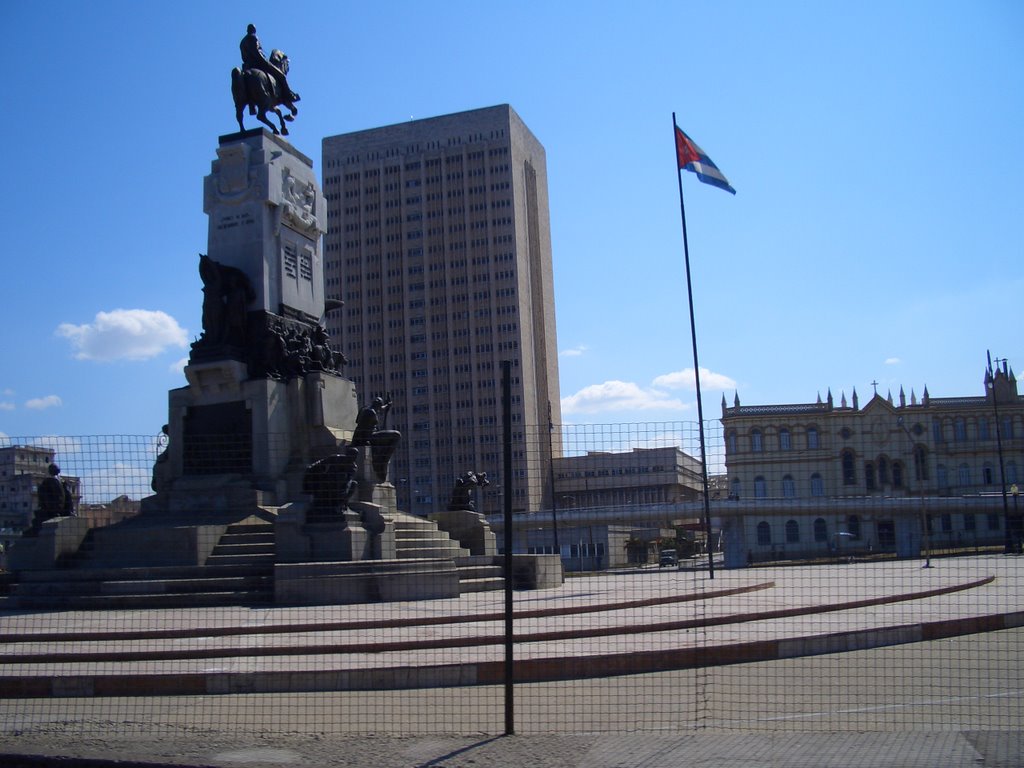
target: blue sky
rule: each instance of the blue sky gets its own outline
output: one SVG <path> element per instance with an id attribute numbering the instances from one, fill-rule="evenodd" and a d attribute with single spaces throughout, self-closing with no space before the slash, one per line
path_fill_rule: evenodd
<path id="1" fill-rule="evenodd" d="M 819 394 L 858 391 L 864 403 L 878 380 L 880 393 L 928 389 L 933 396 L 980 395 L 986 349 L 1023 372 L 1024 165 L 1024 5 L 1018 2 L 594 2 L 447 3 L 65 2 L 6 0 L 0 7 L 11 69 L 2 128 L 6 171 L 0 432 L 4 435 L 154 434 L 166 419 L 167 390 L 185 384 L 180 365 L 201 326 L 197 254 L 207 249 L 201 187 L 220 135 L 236 130 L 228 81 L 247 22 L 256 24 L 265 49 L 282 48 L 292 59 L 291 85 L 303 96 L 291 140 L 318 165 L 323 136 L 501 103 L 511 103 L 547 149 L 564 422 L 694 420 L 691 353 L 670 115 L 708 152 L 739 192 L 735 197 L 684 175 L 698 337 L 705 378 L 705 414 L 714 419 L 723 392 L 748 404 L 811 401 Z"/>

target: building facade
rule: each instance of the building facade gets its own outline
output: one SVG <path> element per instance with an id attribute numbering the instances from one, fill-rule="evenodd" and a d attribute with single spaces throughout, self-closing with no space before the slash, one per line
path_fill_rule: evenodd
<path id="1" fill-rule="evenodd" d="M 492 495 L 501 485 L 501 361 L 512 361 L 513 509 L 540 509 L 548 505 L 550 458 L 560 454 L 559 438 L 547 425 L 561 422 L 545 151 L 508 104 L 330 137 L 323 140 L 324 190 L 328 208 L 328 231 L 325 237 L 325 296 L 345 301 L 344 308 L 328 314 L 327 327 L 349 358 L 345 373 L 355 382 L 362 399 L 389 395 L 392 401 L 388 427 L 404 434 L 390 472 L 402 508 L 421 515 L 446 508 L 454 478 L 468 470 L 488 472 Z"/>
<path id="2" fill-rule="evenodd" d="M 800 556 L 844 549 L 889 550 L 909 556 L 915 548 L 1001 545 L 1019 537 L 1020 501 L 1017 493 L 1024 464 L 1024 398 L 1019 395 L 1015 375 L 1004 361 L 1002 367 L 985 374 L 982 396 L 932 398 L 926 388 L 920 401 L 912 391 L 909 402 L 902 388 L 897 400 L 875 394 L 862 408 L 855 390 L 849 403 L 844 394 L 837 406 L 831 396 L 809 404 L 742 406 L 737 395 L 731 408 L 723 398 L 722 409 L 729 501 L 722 507 L 724 520 L 732 519 L 733 558 L 765 559 L 791 553 Z"/>
<path id="3" fill-rule="evenodd" d="M 645 505 L 691 501 L 699 498 L 702 491 L 701 463 L 675 446 L 652 448 L 635 448 L 627 452 L 588 451 L 585 455 L 558 458 L 554 460 L 556 502 L 559 509 L 570 509 L 616 505 Z"/>

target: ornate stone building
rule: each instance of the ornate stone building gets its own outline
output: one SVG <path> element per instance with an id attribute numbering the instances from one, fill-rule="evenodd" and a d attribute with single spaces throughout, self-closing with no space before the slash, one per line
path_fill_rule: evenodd
<path id="1" fill-rule="evenodd" d="M 926 387 L 920 401 L 912 391 L 909 401 L 902 387 L 897 398 L 876 394 L 862 407 L 856 392 L 836 404 L 831 393 L 808 404 L 743 406 L 737 395 L 731 408 L 723 397 L 722 416 L 730 503 L 723 508 L 733 523 L 727 534 L 733 557 L 754 560 L 788 555 L 805 556 L 844 548 L 892 551 L 908 556 L 923 546 L 949 547 L 999 545 L 1020 536 L 1019 499 L 1015 493 L 1024 465 L 1024 398 L 1019 393 L 1014 372 L 1005 364 L 984 376 L 984 392 L 981 396 L 933 398 Z"/>

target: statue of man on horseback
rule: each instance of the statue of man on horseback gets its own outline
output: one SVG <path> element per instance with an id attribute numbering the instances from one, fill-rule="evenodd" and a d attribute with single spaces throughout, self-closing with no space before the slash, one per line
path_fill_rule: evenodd
<path id="1" fill-rule="evenodd" d="M 292 90 L 287 81 L 289 66 L 288 58 L 281 50 L 273 49 L 269 60 L 264 54 L 254 25 L 249 24 L 246 35 L 239 44 L 243 67 L 232 69 L 232 93 L 236 109 L 236 117 L 240 130 L 244 130 L 242 115 L 245 107 L 276 134 L 289 134 L 284 121 L 292 121 L 298 110 L 295 105 L 300 96 Z M 280 131 L 266 116 L 267 110 L 276 114 L 280 123 Z M 291 113 L 283 115 L 279 106 L 285 106 Z"/>

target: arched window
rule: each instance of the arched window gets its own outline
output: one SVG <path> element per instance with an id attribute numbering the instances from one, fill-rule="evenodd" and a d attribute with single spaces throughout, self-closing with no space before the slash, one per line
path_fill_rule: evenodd
<path id="1" fill-rule="evenodd" d="M 810 479 L 811 495 L 815 497 L 820 497 L 824 496 L 824 484 L 822 476 L 818 473 L 812 474 Z"/>
<path id="2" fill-rule="evenodd" d="M 928 471 L 927 452 L 926 448 L 920 444 L 914 447 L 913 455 L 915 480 L 920 481 L 927 480 L 929 475 Z"/>
<path id="3" fill-rule="evenodd" d="M 733 499 L 737 499 L 741 498 L 741 482 L 739 478 L 734 478 L 731 482 L 731 492 L 730 494 Z"/>
<path id="4" fill-rule="evenodd" d="M 959 442 L 966 442 L 967 437 L 965 420 L 961 417 L 957 417 L 954 421 L 954 441 Z"/>
<path id="5" fill-rule="evenodd" d="M 730 430 L 728 434 L 727 441 L 727 446 L 729 454 L 733 454 L 737 453 L 737 435 L 735 430 Z"/>
<path id="6" fill-rule="evenodd" d="M 971 485 L 970 469 L 966 462 L 958 466 L 958 484 L 963 487 L 967 487 Z"/>
<path id="7" fill-rule="evenodd" d="M 986 485 L 990 485 L 994 484 L 994 469 L 992 464 L 986 461 L 983 467 L 983 483 Z"/>
<path id="8" fill-rule="evenodd" d="M 761 546 L 771 545 L 771 531 L 769 523 L 766 521 L 761 521 L 757 526 L 756 532 L 757 538 L 757 544 Z"/>
<path id="9" fill-rule="evenodd" d="M 780 450 L 787 451 L 791 449 L 791 438 L 789 429 L 785 428 L 781 428 L 779 431 L 779 446 Z"/>
<path id="10" fill-rule="evenodd" d="M 855 456 L 853 450 L 844 450 L 841 455 L 842 471 L 843 481 L 844 485 L 856 485 Z"/>
<path id="11" fill-rule="evenodd" d="M 807 428 L 806 432 L 807 446 L 808 450 L 813 450 L 819 448 L 819 439 L 817 427 L 812 426 Z"/>
<path id="12" fill-rule="evenodd" d="M 815 542 L 827 542 L 828 538 L 828 534 L 826 521 L 822 518 L 817 518 L 814 522 L 813 526 L 814 532 L 814 538 Z"/>
<path id="13" fill-rule="evenodd" d="M 939 464 L 937 467 L 937 483 L 940 488 L 949 488 L 949 481 L 947 469 L 944 464 Z"/>
<path id="14" fill-rule="evenodd" d="M 875 481 L 875 468 L 873 462 L 866 462 L 864 467 L 866 488 L 870 491 L 875 489 L 876 486 Z"/>
<path id="15" fill-rule="evenodd" d="M 751 450 L 754 452 L 759 452 L 763 451 L 763 443 L 762 434 L 759 429 L 753 429 L 750 434 L 751 440 Z"/>
<path id="16" fill-rule="evenodd" d="M 787 543 L 799 543 L 800 539 L 799 528 L 798 522 L 790 518 L 785 525 L 785 534 Z"/>
<path id="17" fill-rule="evenodd" d="M 899 489 L 903 488 L 903 466 L 901 462 L 897 461 L 893 463 L 891 468 L 892 472 L 892 484 L 894 488 Z"/>
<path id="18" fill-rule="evenodd" d="M 889 463 L 887 458 L 883 456 L 878 458 L 877 463 L 878 479 L 879 485 L 883 486 L 889 483 Z"/>
<path id="19" fill-rule="evenodd" d="M 755 498 L 767 498 L 767 490 L 765 478 L 762 476 L 757 476 L 754 480 L 754 494 Z"/>
<path id="20" fill-rule="evenodd" d="M 989 425 L 989 423 L 986 417 L 979 417 L 977 425 L 978 427 L 978 440 L 985 441 L 991 439 Z"/>
<path id="21" fill-rule="evenodd" d="M 857 515 L 850 515 L 847 519 L 847 525 L 848 531 L 853 539 L 861 539 L 861 523 Z"/>
<path id="22" fill-rule="evenodd" d="M 782 480 L 782 484 L 783 496 L 787 498 L 793 498 L 796 496 L 795 483 L 793 477 L 790 475 L 785 475 Z"/>

